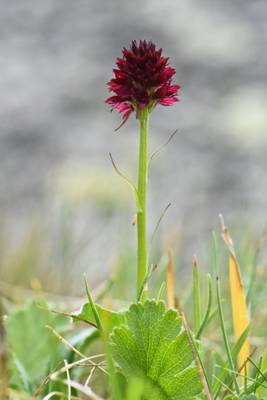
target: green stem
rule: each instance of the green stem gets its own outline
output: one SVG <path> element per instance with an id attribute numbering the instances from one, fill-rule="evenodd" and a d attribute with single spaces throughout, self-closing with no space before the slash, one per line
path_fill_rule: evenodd
<path id="1" fill-rule="evenodd" d="M 145 108 L 139 112 L 140 128 L 139 158 L 138 188 L 138 193 L 141 210 L 137 214 L 137 296 L 139 296 L 143 283 L 146 278 L 148 265 L 147 264 L 147 243 L 146 220 L 146 196 L 147 186 L 148 164 L 148 130 L 149 112 L 147 108 Z M 147 295 L 147 289 L 144 289 L 142 298 L 144 299 Z"/>

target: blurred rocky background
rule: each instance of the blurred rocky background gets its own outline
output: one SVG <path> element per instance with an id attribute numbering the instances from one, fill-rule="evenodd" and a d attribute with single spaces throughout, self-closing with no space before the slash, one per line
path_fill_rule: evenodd
<path id="1" fill-rule="evenodd" d="M 53 287 L 58 290 L 68 273 L 71 278 L 68 282 L 68 292 L 81 292 L 81 272 L 86 271 L 94 284 L 105 278 L 124 249 L 134 248 L 135 230 L 131 224 L 134 213 L 134 204 L 128 189 L 112 169 L 108 155 L 109 150 L 121 169 L 135 179 L 136 173 L 138 130 L 134 117 L 116 134 L 113 130 L 120 124 L 120 116 L 110 112 L 104 102 L 108 94 L 105 84 L 111 77 L 115 59 L 123 46 L 128 46 L 132 39 L 151 39 L 164 50 L 177 70 L 177 81 L 182 87 L 180 103 L 171 108 L 158 107 L 151 118 L 150 148 L 151 152 L 163 144 L 176 128 L 179 132 L 152 163 L 149 182 L 150 232 L 166 204 L 172 203 L 159 232 L 160 242 L 173 244 L 185 269 L 190 267 L 193 253 L 202 254 L 209 244 L 210 231 L 218 226 L 218 214 L 222 212 L 229 226 L 260 232 L 267 218 L 267 27 L 267 0 L 200 0 L 137 0 L 133 1 L 111 0 L 0 0 L 0 161 L 1 279 L 16 283 L 32 281 L 42 271 L 46 277 L 52 277 Z"/>

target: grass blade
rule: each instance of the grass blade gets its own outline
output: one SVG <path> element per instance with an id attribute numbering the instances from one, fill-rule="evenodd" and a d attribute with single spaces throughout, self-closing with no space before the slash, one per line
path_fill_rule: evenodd
<path id="1" fill-rule="evenodd" d="M 236 340 L 242 335 L 249 325 L 248 313 L 247 309 L 245 292 L 242 281 L 240 268 L 237 259 L 234 249 L 232 240 L 229 231 L 224 224 L 223 217 L 220 215 L 222 227 L 222 236 L 225 243 L 227 247 L 229 254 L 229 269 L 230 283 L 231 297 L 232 311 L 234 331 Z M 240 369 L 245 363 L 248 358 L 250 353 L 250 348 L 249 341 L 247 338 L 239 352 L 238 359 L 238 368 Z"/>
<path id="2" fill-rule="evenodd" d="M 92 311 L 94 315 L 98 330 L 99 329 L 102 333 L 103 329 L 103 328 L 96 308 L 93 299 L 89 290 L 87 279 L 85 273 L 84 275 L 84 279 L 88 300 L 92 309 Z"/>
<path id="3" fill-rule="evenodd" d="M 198 330 L 196 335 L 196 339 L 198 339 L 200 338 L 202 333 L 206 327 L 209 321 L 210 314 L 211 310 L 212 300 L 212 287 L 211 278 L 210 274 L 207 274 L 208 288 L 208 299 L 206 309 L 204 316 L 204 317 Z"/>
<path id="4" fill-rule="evenodd" d="M 173 256 L 171 251 L 169 251 L 168 254 L 167 274 L 167 296 L 168 306 L 173 308 L 174 306 L 174 267 Z"/>
<path id="5" fill-rule="evenodd" d="M 228 361 L 232 371 L 236 370 L 235 369 L 234 363 L 231 352 L 228 339 L 226 332 L 224 321 L 222 306 L 221 301 L 221 297 L 219 279 L 217 276 L 216 281 L 216 289 L 218 306 L 220 321 L 221 328 L 225 347 L 228 359 Z M 236 376 L 236 374 L 232 372 L 232 375 L 236 391 L 238 393 L 240 392 Z"/>
<path id="6" fill-rule="evenodd" d="M 213 234 L 213 243 L 214 259 L 216 275 L 216 291 L 218 308 L 220 321 L 221 328 L 225 347 L 228 359 L 229 364 L 231 368 L 234 372 L 234 369 L 235 371 L 234 364 L 231 352 L 228 339 L 226 332 L 223 314 L 220 287 L 219 279 L 218 275 L 217 254 L 217 243 L 215 234 Z M 240 392 L 236 376 L 236 374 L 233 374 L 233 379 L 236 391 L 239 395 L 239 393 Z"/>
<path id="7" fill-rule="evenodd" d="M 216 399 L 219 395 L 222 386 L 219 381 L 221 381 L 225 382 L 227 378 L 228 372 L 226 369 L 230 362 L 226 362 L 222 368 L 221 373 L 219 377 L 216 377 L 217 381 L 213 387 L 212 390 L 214 394 L 215 392 L 214 398 Z M 234 361 L 236 359 L 239 352 L 248 335 L 250 326 L 244 332 L 239 339 L 235 344 L 231 350 L 231 353 Z"/>
<path id="8" fill-rule="evenodd" d="M 200 322 L 201 318 L 200 313 L 201 315 L 200 306 L 200 296 L 199 279 L 198 262 L 196 256 L 194 256 L 193 263 L 193 289 L 194 309 L 194 317 L 195 327 L 195 331 L 198 332 L 200 328 Z"/>

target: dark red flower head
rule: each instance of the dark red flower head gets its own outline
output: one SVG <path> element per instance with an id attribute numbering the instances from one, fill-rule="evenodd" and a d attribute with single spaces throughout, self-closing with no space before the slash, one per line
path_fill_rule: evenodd
<path id="1" fill-rule="evenodd" d="M 116 60 L 117 67 L 114 71 L 115 77 L 107 83 L 110 91 L 114 92 L 115 95 L 109 97 L 106 101 L 112 108 L 123 114 L 123 122 L 125 122 L 133 111 L 137 112 L 148 106 L 150 112 L 158 104 L 165 106 L 170 106 L 179 99 L 177 97 L 180 86 L 173 84 L 172 79 L 176 72 L 175 69 L 168 65 L 169 58 L 162 56 L 162 49 L 156 49 L 155 44 L 150 41 L 142 40 L 138 42 L 133 40 L 130 49 L 124 48 L 122 51 L 123 57 Z"/>

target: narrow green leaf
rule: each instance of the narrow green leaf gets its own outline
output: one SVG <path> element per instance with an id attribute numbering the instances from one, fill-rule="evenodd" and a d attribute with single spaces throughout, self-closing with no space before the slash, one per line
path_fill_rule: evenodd
<path id="1" fill-rule="evenodd" d="M 267 369 L 267 347 L 266 350 L 265 350 L 262 358 L 261 365 L 260 367 L 261 371 L 266 371 Z M 261 395 L 262 396 L 267 396 L 267 390 L 265 388 L 261 387 L 260 386 L 257 390 L 257 394 Z"/>
<path id="2" fill-rule="evenodd" d="M 150 165 L 151 163 L 154 158 L 168 145 L 177 133 L 178 131 L 178 129 L 176 129 L 169 137 L 167 141 L 163 144 L 156 150 L 154 151 L 150 157 L 148 165 L 148 171 L 150 167 Z"/>
<path id="3" fill-rule="evenodd" d="M 230 366 L 232 371 L 236 370 L 235 369 L 234 363 L 227 336 L 225 327 L 223 313 L 221 301 L 221 297 L 219 279 L 217 276 L 216 280 L 216 284 L 217 300 L 221 327 L 224 343 L 229 363 Z M 236 391 L 239 394 L 240 391 L 235 373 L 232 373 L 232 376 L 234 383 Z"/>
<path id="4" fill-rule="evenodd" d="M 198 331 L 197 330 L 196 339 L 198 339 L 200 338 L 202 333 L 206 327 L 209 321 L 210 314 L 211 310 L 212 300 L 212 287 L 211 278 L 210 274 L 207 274 L 208 290 L 208 299 L 205 314 Z"/>
<path id="5" fill-rule="evenodd" d="M 247 387 L 247 394 L 251 394 L 256 392 L 259 387 L 260 387 L 265 383 L 263 382 L 267 382 L 267 370 L 266 370 L 261 373 L 263 374 L 259 376 L 257 380 L 257 382 L 253 383 Z"/>
<path id="6" fill-rule="evenodd" d="M 84 279 L 85 283 L 86 291 L 90 306 L 94 316 L 97 327 L 100 331 L 103 331 L 103 329 L 101 321 L 99 317 L 98 312 L 95 306 L 95 304 L 92 297 L 90 292 L 89 289 L 87 280 L 86 275 L 84 275 Z"/>
<path id="7" fill-rule="evenodd" d="M 164 280 L 161 284 L 157 297 L 157 301 L 160 302 L 158 301 L 163 301 L 164 295 L 166 292 L 166 283 Z"/>
<path id="8" fill-rule="evenodd" d="M 141 213 L 142 211 L 142 209 L 139 197 L 138 191 L 136 187 L 132 181 L 121 172 L 115 163 L 111 153 L 109 153 L 110 158 L 115 171 L 129 186 L 131 189 L 135 197 L 136 205 L 137 212 Z"/>
<path id="9" fill-rule="evenodd" d="M 228 372 L 226 369 L 229 365 L 229 361 L 227 361 L 223 366 L 221 369 L 221 373 L 217 378 L 216 376 L 217 381 L 212 388 L 212 392 L 215 393 L 214 398 L 216 399 L 219 395 L 222 386 L 219 382 L 225 382 L 227 378 Z M 245 341 L 249 333 L 250 325 L 243 333 L 235 344 L 231 350 L 231 352 L 233 360 L 236 360 L 237 356 Z"/>
<path id="10" fill-rule="evenodd" d="M 193 269 L 193 289 L 194 309 L 194 316 L 195 328 L 195 332 L 199 331 L 200 325 L 200 317 L 201 319 L 200 312 L 200 296 L 199 279 L 199 275 L 197 258 L 195 257 L 194 256 Z"/>

